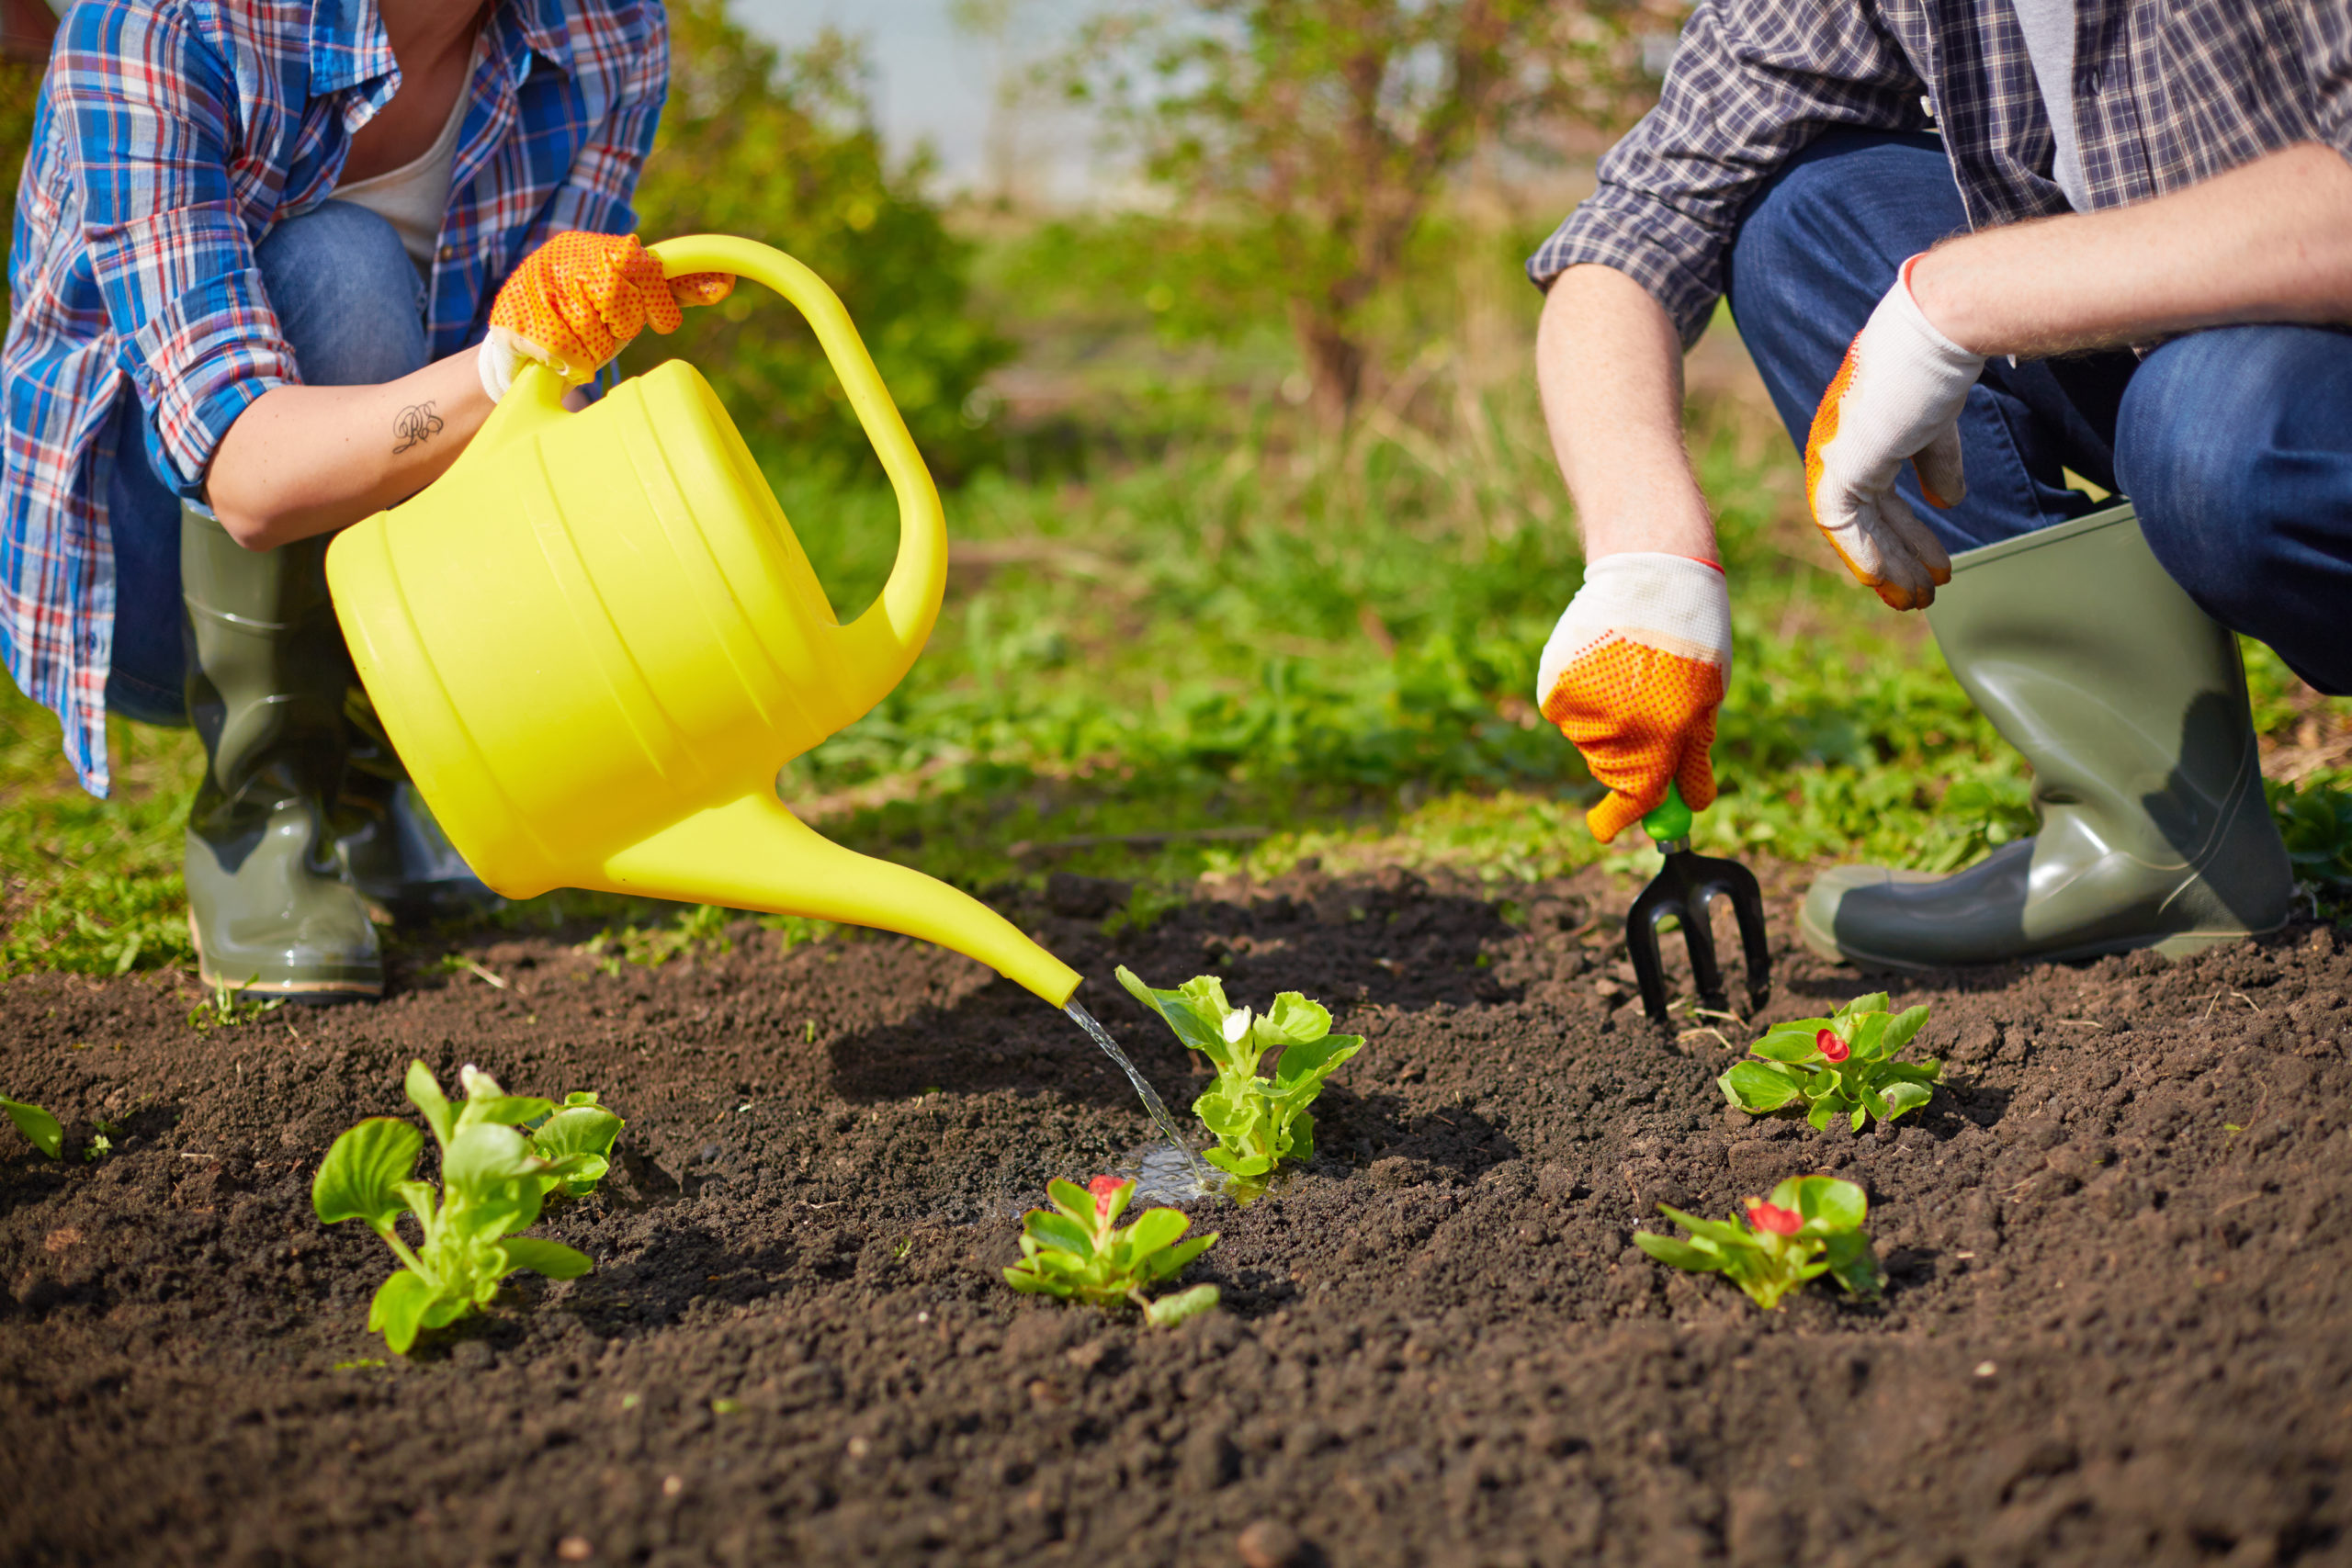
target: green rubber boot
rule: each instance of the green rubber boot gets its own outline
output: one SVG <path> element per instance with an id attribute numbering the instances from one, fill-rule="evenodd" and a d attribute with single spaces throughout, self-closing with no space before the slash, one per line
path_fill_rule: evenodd
<path id="1" fill-rule="evenodd" d="M 2277 930 L 2288 919 L 2294 885 L 2288 858 L 2266 805 L 2242 662 L 2233 636 L 2203 615 L 2156 562 L 2128 505 L 1953 558 L 1953 576 L 1927 614 L 1950 666 L 1971 698 L 2031 765 L 2041 831 L 1950 877 L 1868 866 L 1837 867 L 1811 887 L 1799 921 L 1804 940 L 1822 955 L 1898 968 L 1928 968 L 2032 958 L 2072 958 L 2149 947 L 2177 958 L 2212 943 Z"/>
<path id="2" fill-rule="evenodd" d="M 474 874 L 439 826 L 383 731 L 364 688 L 355 685 L 347 691 L 344 711 L 348 754 L 336 815 L 343 830 L 336 845 L 345 876 L 371 903 L 398 918 L 433 919 L 482 914 L 504 902 Z"/>
<path id="3" fill-rule="evenodd" d="M 257 553 L 239 547 L 215 521 L 183 509 L 182 552 L 190 716 L 206 748 L 208 764 L 187 828 L 186 876 L 190 922 L 203 981 L 293 999 L 328 1001 L 381 994 L 383 964 L 364 898 L 342 877 L 330 811 L 345 770 L 344 697 L 354 677 L 327 592 L 323 570 L 325 536 Z"/>

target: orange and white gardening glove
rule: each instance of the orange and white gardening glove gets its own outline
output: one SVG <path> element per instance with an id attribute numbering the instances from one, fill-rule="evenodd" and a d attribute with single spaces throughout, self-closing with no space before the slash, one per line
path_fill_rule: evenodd
<path id="1" fill-rule="evenodd" d="M 1709 757 L 1732 655 L 1725 576 L 1716 565 L 1677 555 L 1633 551 L 1590 560 L 1582 586 L 1562 615 L 1543 652 L 1537 686 L 1541 710 L 1577 746 L 1595 778 L 1611 792 L 1586 816 L 1595 838 L 1605 843 L 1662 803 L 1669 782 L 1679 783 L 1682 800 L 1695 811 L 1712 806 L 1717 793 Z"/>
<path id="2" fill-rule="evenodd" d="M 716 303 L 730 293 L 735 279 L 727 273 L 697 273 L 664 279 L 661 262 L 641 247 L 634 236 L 571 231 L 555 235 L 527 256 L 498 291 L 478 361 L 481 380 L 493 403 L 503 397 L 523 361 L 544 363 L 572 386 L 587 382 L 645 326 L 665 335 L 683 323 L 682 306 Z"/>
<path id="3" fill-rule="evenodd" d="M 1927 501 L 1939 509 L 1957 503 L 1966 494 L 1957 417 L 1986 359 L 1953 344 L 1923 313 L 1909 289 L 1914 255 L 1853 341 L 1815 413 L 1804 455 L 1808 498 L 1816 525 L 1854 575 L 1895 610 L 1920 609 L 1933 601 L 1935 586 L 1950 581 L 1951 561 L 1945 548 L 1894 490 L 1904 461 L 1914 463 Z"/>

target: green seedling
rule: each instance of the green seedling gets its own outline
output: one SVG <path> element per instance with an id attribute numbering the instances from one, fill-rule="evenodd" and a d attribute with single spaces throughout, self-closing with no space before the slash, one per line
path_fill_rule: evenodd
<path id="1" fill-rule="evenodd" d="M 1891 1059 L 1928 1021 L 1929 1008 L 1920 1004 L 1891 1016 L 1886 1010 L 1887 994 L 1877 993 L 1850 1000 L 1834 1015 L 1777 1025 L 1750 1047 L 1754 1058 L 1736 1064 L 1717 1080 L 1728 1101 L 1758 1116 L 1803 1102 L 1809 1123 L 1819 1131 L 1842 1115 L 1857 1132 L 1871 1119 L 1888 1122 L 1929 1102 L 1940 1063 L 1908 1064 Z"/>
<path id="2" fill-rule="evenodd" d="M 588 1257 L 562 1244 L 515 1235 L 537 1223 L 546 1198 L 559 1187 L 572 1196 L 585 1195 L 609 1168 L 610 1149 L 624 1122 L 588 1094 L 574 1093 L 561 1106 L 544 1099 L 507 1095 L 490 1076 L 469 1065 L 460 1075 L 466 1100 L 454 1109 L 428 1068 L 419 1060 L 409 1067 L 404 1087 L 441 1147 L 441 1190 L 412 1176 L 424 1140 L 409 1122 L 372 1117 L 337 1137 L 313 1182 L 313 1208 L 324 1224 L 362 1219 L 393 1248 L 404 1266 L 385 1281 L 371 1302 L 367 1328 L 382 1333 L 393 1352 L 406 1353 L 423 1330 L 445 1326 L 492 1301 L 505 1275 L 526 1269 L 554 1279 L 574 1279 L 593 1267 Z M 422 1240 L 413 1249 L 398 1234 L 403 1213 L 416 1221 Z"/>
<path id="3" fill-rule="evenodd" d="M 1124 1228 L 1115 1224 L 1131 1201 L 1136 1183 L 1100 1175 L 1084 1190 L 1059 1179 L 1048 1183 L 1049 1209 L 1031 1210 L 1023 1217 L 1021 1262 L 1004 1269 L 1005 1280 L 1016 1291 L 1084 1302 L 1106 1309 L 1132 1303 L 1152 1325 L 1169 1325 L 1217 1305 L 1218 1287 L 1205 1284 L 1152 1300 L 1146 1290 L 1167 1280 L 1219 1239 L 1216 1233 L 1182 1241 L 1190 1218 L 1174 1208 L 1152 1209 Z"/>
<path id="4" fill-rule="evenodd" d="M 1871 1298 L 1881 1290 L 1882 1275 L 1871 1246 L 1861 1227 L 1867 1216 L 1867 1198 L 1859 1186 L 1836 1178 L 1815 1176 L 1782 1180 L 1768 1199 L 1747 1198 L 1746 1221 L 1714 1222 L 1697 1218 L 1661 1203 L 1658 1210 L 1691 1233 L 1686 1241 L 1651 1233 L 1635 1233 L 1634 1242 L 1657 1260 L 1690 1272 L 1722 1272 L 1766 1310 L 1776 1310 L 1784 1295 L 1827 1272 L 1850 1294 Z"/>
<path id="5" fill-rule="evenodd" d="M 284 998 L 253 998 L 245 995 L 258 976 L 232 987 L 224 983 L 216 983 L 188 1014 L 187 1022 L 199 1034 L 254 1021 L 282 1007 Z"/>
<path id="6" fill-rule="evenodd" d="M 62 1130 L 57 1119 L 41 1106 L 0 1096 L 0 1111 L 4 1111 L 23 1136 L 51 1159 L 61 1158 Z"/>
<path id="7" fill-rule="evenodd" d="M 1296 992 L 1282 992 L 1263 1016 L 1228 1005 L 1218 976 L 1198 976 L 1176 991 L 1152 989 L 1123 965 L 1115 973 L 1125 989 L 1166 1021 L 1185 1046 L 1206 1055 L 1216 1069 L 1216 1082 L 1195 1100 L 1193 1109 L 1219 1142 L 1203 1156 L 1211 1164 L 1240 1179 L 1262 1179 L 1284 1157 L 1303 1162 L 1314 1157 L 1313 1118 L 1307 1108 L 1320 1093 L 1327 1075 L 1363 1048 L 1363 1036 L 1331 1034 L 1329 1010 Z M 1259 1076 L 1257 1068 L 1267 1050 L 1281 1047 L 1272 1078 Z"/>

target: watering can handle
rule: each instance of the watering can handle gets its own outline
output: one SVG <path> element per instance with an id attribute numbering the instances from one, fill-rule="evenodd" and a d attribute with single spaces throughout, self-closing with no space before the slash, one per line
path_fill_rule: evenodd
<path id="1" fill-rule="evenodd" d="M 754 279 L 786 298 L 810 323 L 890 481 L 899 507 L 901 536 L 893 568 L 880 596 L 844 633 L 855 647 L 850 663 L 881 683 L 872 694 L 876 701 L 902 677 L 926 642 L 944 596 L 948 551 L 942 505 L 934 483 L 853 322 L 834 291 L 808 267 L 774 247 L 739 237 L 708 234 L 676 237 L 648 247 L 669 276 L 716 271 Z"/>

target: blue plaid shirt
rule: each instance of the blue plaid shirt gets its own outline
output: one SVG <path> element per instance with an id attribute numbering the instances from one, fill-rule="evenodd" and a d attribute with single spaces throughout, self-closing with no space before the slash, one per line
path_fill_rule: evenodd
<path id="1" fill-rule="evenodd" d="M 199 499 L 210 458 L 237 414 L 268 389 L 301 379 L 255 266 L 254 245 L 279 221 L 311 210 L 334 194 L 354 133 L 397 93 L 400 74 L 373 0 L 79 0 L 57 33 L 17 201 L 10 270 L 11 318 L 0 365 L 6 448 L 0 477 L 0 655 L 26 694 L 61 714 L 66 752 L 87 788 L 106 793 L 104 694 L 111 657 L 114 586 L 106 500 L 114 451 L 112 409 L 129 387 L 145 410 L 149 460 L 186 495 Z M 481 339 L 497 287 L 529 250 L 560 231 L 632 231 L 631 196 L 667 90 L 667 31 L 659 0 L 497 0 L 472 78 L 429 288 L 427 341 L 436 359 Z"/>
<path id="2" fill-rule="evenodd" d="M 1600 164 L 1598 191 L 1576 209 L 1527 264 L 1539 287 L 1577 263 L 1607 264 L 1642 283 L 1675 321 L 1687 345 L 1697 341 L 1723 288 L 1723 260 L 1747 201 L 1792 156 L 1821 133 L 1842 127 L 1894 130 L 1939 129 L 1971 224 L 1978 229 L 2072 210 L 2051 174 L 2055 138 L 2011 0 L 1700 0 L 1681 35 L 1657 106 Z M 2143 201 L 2199 182 L 2296 141 L 2319 141 L 2352 157 L 2352 6 L 2344 0 L 2077 0 L 2073 105 L 2091 209 Z"/>

